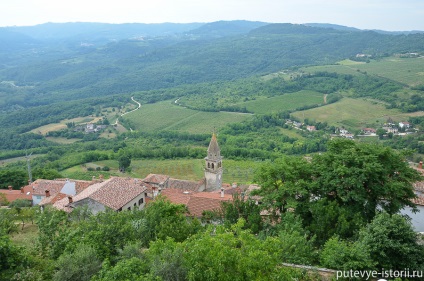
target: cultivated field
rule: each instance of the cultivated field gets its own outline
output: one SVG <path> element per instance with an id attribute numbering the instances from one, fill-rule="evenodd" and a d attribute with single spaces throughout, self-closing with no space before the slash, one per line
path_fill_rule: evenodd
<path id="1" fill-rule="evenodd" d="M 283 111 L 288 110 L 294 110 L 301 107 L 311 105 L 319 104 L 323 104 L 323 94 L 317 92 L 304 90 L 306 91 L 302 91 L 294 93 L 286 94 L 279 96 L 254 100 L 235 104 L 241 106 L 246 106 L 247 110 L 248 110 L 257 114 L 265 114 L 273 112 Z"/>
<path id="2" fill-rule="evenodd" d="M 412 86 L 424 83 L 424 57 L 414 58 L 409 58 L 390 57 L 379 60 L 373 60 L 369 63 L 355 62 L 347 60 L 342 61 L 335 65 L 317 66 L 301 69 L 306 72 L 313 72 L 320 71 L 335 72 L 345 74 L 353 74 L 353 75 L 366 72 L 366 73 L 380 76 Z"/>
<path id="3" fill-rule="evenodd" d="M 52 131 L 56 131 L 67 128 L 66 123 L 73 122 L 76 124 L 83 124 L 92 122 L 93 123 L 98 121 L 102 118 L 98 117 L 80 117 L 76 118 L 63 120 L 59 123 L 52 123 L 47 125 L 41 126 L 30 131 L 30 132 L 38 134 L 44 135 L 47 133 Z"/>
<path id="4" fill-rule="evenodd" d="M 204 159 L 179 159 L 177 160 L 132 160 L 131 165 L 131 173 L 127 173 L 123 174 L 118 171 L 118 162 L 114 160 L 110 160 L 102 161 L 80 165 L 61 171 L 62 175 L 67 178 L 90 179 L 94 176 L 98 177 L 102 173 L 105 177 L 114 176 L 128 176 L 142 178 L 146 177 L 150 173 L 165 174 L 175 178 L 190 180 L 199 180 L 203 178 Z M 223 161 L 224 172 L 223 177 L 224 183 L 231 183 L 236 182 L 241 184 L 252 183 L 254 171 L 260 166 L 262 162 L 244 160 L 244 161 L 227 160 Z M 87 171 L 88 167 L 96 168 L 106 166 L 110 167 L 110 172 L 98 171 Z"/>
<path id="5" fill-rule="evenodd" d="M 344 98 L 338 102 L 317 108 L 293 113 L 292 115 L 302 120 L 306 118 L 313 120 L 324 122 L 328 122 L 329 125 L 333 125 L 339 127 L 358 128 L 356 129 L 383 123 L 390 117 L 397 122 L 406 121 L 411 114 L 403 113 L 395 109 L 386 109 L 384 105 L 369 100 L 359 99 Z"/>
<path id="6" fill-rule="evenodd" d="M 132 129 L 148 132 L 152 132 L 162 130 L 175 130 L 193 133 L 209 133 L 213 131 L 214 127 L 218 129 L 229 123 L 237 123 L 252 118 L 252 115 L 239 113 L 225 112 L 205 112 L 193 110 L 172 104 L 172 101 L 163 101 L 158 103 L 142 105 L 140 109 L 126 115 L 125 118 L 130 120 L 136 127 Z"/>

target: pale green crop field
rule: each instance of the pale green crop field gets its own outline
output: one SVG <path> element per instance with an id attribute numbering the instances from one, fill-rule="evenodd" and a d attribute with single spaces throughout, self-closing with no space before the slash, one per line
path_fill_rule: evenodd
<path id="1" fill-rule="evenodd" d="M 294 93 L 285 94 L 283 95 L 274 97 L 259 99 L 235 104 L 241 106 L 246 106 L 246 109 L 257 114 L 267 114 L 273 112 L 292 110 L 305 106 L 319 104 L 324 104 L 323 94 L 313 91 L 308 91 L 304 90 Z"/>
<path id="2" fill-rule="evenodd" d="M 379 60 L 373 60 L 369 63 L 355 62 L 349 60 L 345 60 L 333 65 L 318 66 L 303 68 L 302 70 L 306 72 L 314 72 L 321 71 L 334 72 L 344 74 L 350 74 L 355 75 L 366 72 L 366 73 L 381 76 L 410 86 L 414 86 L 420 84 L 424 84 L 424 57 L 411 58 L 387 57 Z"/>
<path id="3" fill-rule="evenodd" d="M 306 118 L 313 120 L 324 122 L 328 122 L 328 124 L 340 127 L 361 128 L 369 125 L 376 124 L 376 125 L 384 123 L 389 117 L 398 122 L 408 120 L 408 116 L 416 115 L 416 113 L 411 114 L 403 113 L 396 109 L 386 109 L 384 105 L 370 100 L 360 99 L 343 98 L 343 99 L 335 103 L 312 109 L 293 113 L 293 116 L 302 120 Z"/>
<path id="4" fill-rule="evenodd" d="M 153 132 L 163 130 L 172 130 L 193 133 L 211 133 L 215 128 L 217 129 L 221 128 L 230 123 L 237 123 L 252 118 L 251 114 L 236 113 L 230 112 L 205 112 L 188 109 L 181 106 L 175 105 L 170 101 L 157 102 L 159 103 L 141 105 L 140 109 L 124 116 L 125 118 L 130 120 L 136 126 L 132 129 L 148 132 Z"/>

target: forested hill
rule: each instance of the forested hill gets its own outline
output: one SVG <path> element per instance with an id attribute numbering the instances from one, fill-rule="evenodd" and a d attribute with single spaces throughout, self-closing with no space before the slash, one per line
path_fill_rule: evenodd
<path id="1" fill-rule="evenodd" d="M 270 73 L 293 67 L 316 64 L 330 64 L 342 59 L 354 56 L 359 53 L 366 53 L 375 57 L 404 52 L 421 52 L 424 48 L 424 34 L 395 35 L 383 34 L 371 31 L 355 31 L 287 24 L 268 24 L 238 21 L 213 23 L 202 25 L 174 25 L 168 36 L 156 25 L 156 35 L 111 41 L 106 44 L 89 43 L 69 39 L 78 38 L 76 28 L 71 31 L 69 26 L 64 25 L 68 37 L 59 36 L 58 25 L 54 28 L 48 24 L 37 27 L 37 40 L 28 43 L 29 49 L 3 52 L 0 57 L 5 59 L 0 68 L 0 81 L 12 81 L 16 87 L 2 87 L 1 91 L 6 100 L 2 105 L 24 107 L 47 104 L 55 102 L 147 90 L 173 87 L 184 84 L 215 81 L 226 81 L 239 78 Z M 51 30 L 51 38 L 59 38 L 56 45 L 48 45 L 41 38 Z M 17 33 L 21 28 L 10 28 L 5 30 Z M 99 32 L 93 27 L 90 32 Z M 18 40 L 21 46 L 27 43 Z M 180 33 L 184 28 L 189 30 Z M 24 33 L 29 33 L 30 27 Z"/>

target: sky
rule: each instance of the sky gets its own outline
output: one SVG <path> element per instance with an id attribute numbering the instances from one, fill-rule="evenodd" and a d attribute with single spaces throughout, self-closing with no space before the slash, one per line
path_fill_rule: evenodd
<path id="1" fill-rule="evenodd" d="M 202 22 L 210 22 L 222 20 L 243 20 L 260 21 L 274 23 L 332 23 L 364 29 L 378 29 L 391 31 L 424 30 L 424 0 L 118 0 L 0 0 L 0 26 L 25 26 L 53 22 L 59 23 L 68 22 L 136 23 L 155 23 L 170 22 L 179 23 Z"/>

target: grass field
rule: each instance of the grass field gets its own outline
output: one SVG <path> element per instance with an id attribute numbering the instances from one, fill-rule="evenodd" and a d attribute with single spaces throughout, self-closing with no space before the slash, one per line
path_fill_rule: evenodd
<path id="1" fill-rule="evenodd" d="M 424 76 L 424 58 L 409 58 L 389 57 L 377 61 L 373 60 L 369 63 L 359 63 L 346 60 L 340 62 L 336 65 L 318 66 L 305 68 L 301 69 L 306 72 L 326 71 L 347 74 L 359 74 L 359 71 L 380 76 L 412 86 L 419 84 L 423 84 Z"/>
<path id="2" fill-rule="evenodd" d="M 323 94 L 317 92 L 304 90 L 306 91 L 302 91 L 269 98 L 266 98 L 250 101 L 235 104 L 241 106 L 246 106 L 247 110 L 248 110 L 257 114 L 265 114 L 273 112 L 288 110 L 293 110 L 300 107 L 310 105 L 321 104 L 324 102 L 323 98 Z"/>
<path id="3" fill-rule="evenodd" d="M 105 177 L 114 176 L 128 176 L 142 178 L 146 177 L 149 173 L 165 174 L 174 178 L 190 180 L 199 180 L 203 178 L 204 159 L 180 159 L 176 160 L 132 160 L 131 165 L 131 172 L 123 174 L 118 171 L 118 162 L 113 160 L 101 161 L 84 165 L 79 165 L 60 172 L 64 177 L 76 179 L 90 179 L 94 176 L 98 177 L 102 173 Z M 253 179 L 254 171 L 260 166 L 262 162 L 252 161 L 247 161 L 223 160 L 223 166 L 224 170 L 223 179 L 225 183 L 231 183 L 236 182 L 242 184 L 251 183 Z M 88 167 L 96 168 L 106 166 L 110 167 L 110 172 L 96 171 L 87 171 Z"/>
<path id="4" fill-rule="evenodd" d="M 381 104 L 369 100 L 345 98 L 338 102 L 321 107 L 293 113 L 292 115 L 302 120 L 305 118 L 312 120 L 328 122 L 328 124 L 340 127 L 357 128 L 357 129 L 386 122 L 389 117 L 398 122 L 407 120 L 412 114 L 401 113 L 399 110 L 393 109 L 387 109 Z"/>
<path id="5" fill-rule="evenodd" d="M 159 103 L 142 105 L 140 110 L 125 115 L 125 118 L 131 120 L 135 125 L 134 129 L 142 131 L 151 132 L 162 130 L 175 130 L 193 133 L 209 133 L 213 131 L 214 127 L 218 129 L 229 123 L 237 123 L 252 118 L 252 115 L 239 113 L 225 112 L 205 112 L 188 109 L 180 106 L 175 105 L 170 101 L 157 102 Z"/>
<path id="6" fill-rule="evenodd" d="M 73 122 L 76 124 L 80 124 L 99 121 L 102 118 L 98 117 L 80 117 L 76 118 L 63 120 L 59 123 L 53 123 L 36 128 L 30 131 L 30 132 L 44 135 L 48 132 L 52 131 L 56 131 L 67 128 L 67 127 L 66 123 Z"/>

